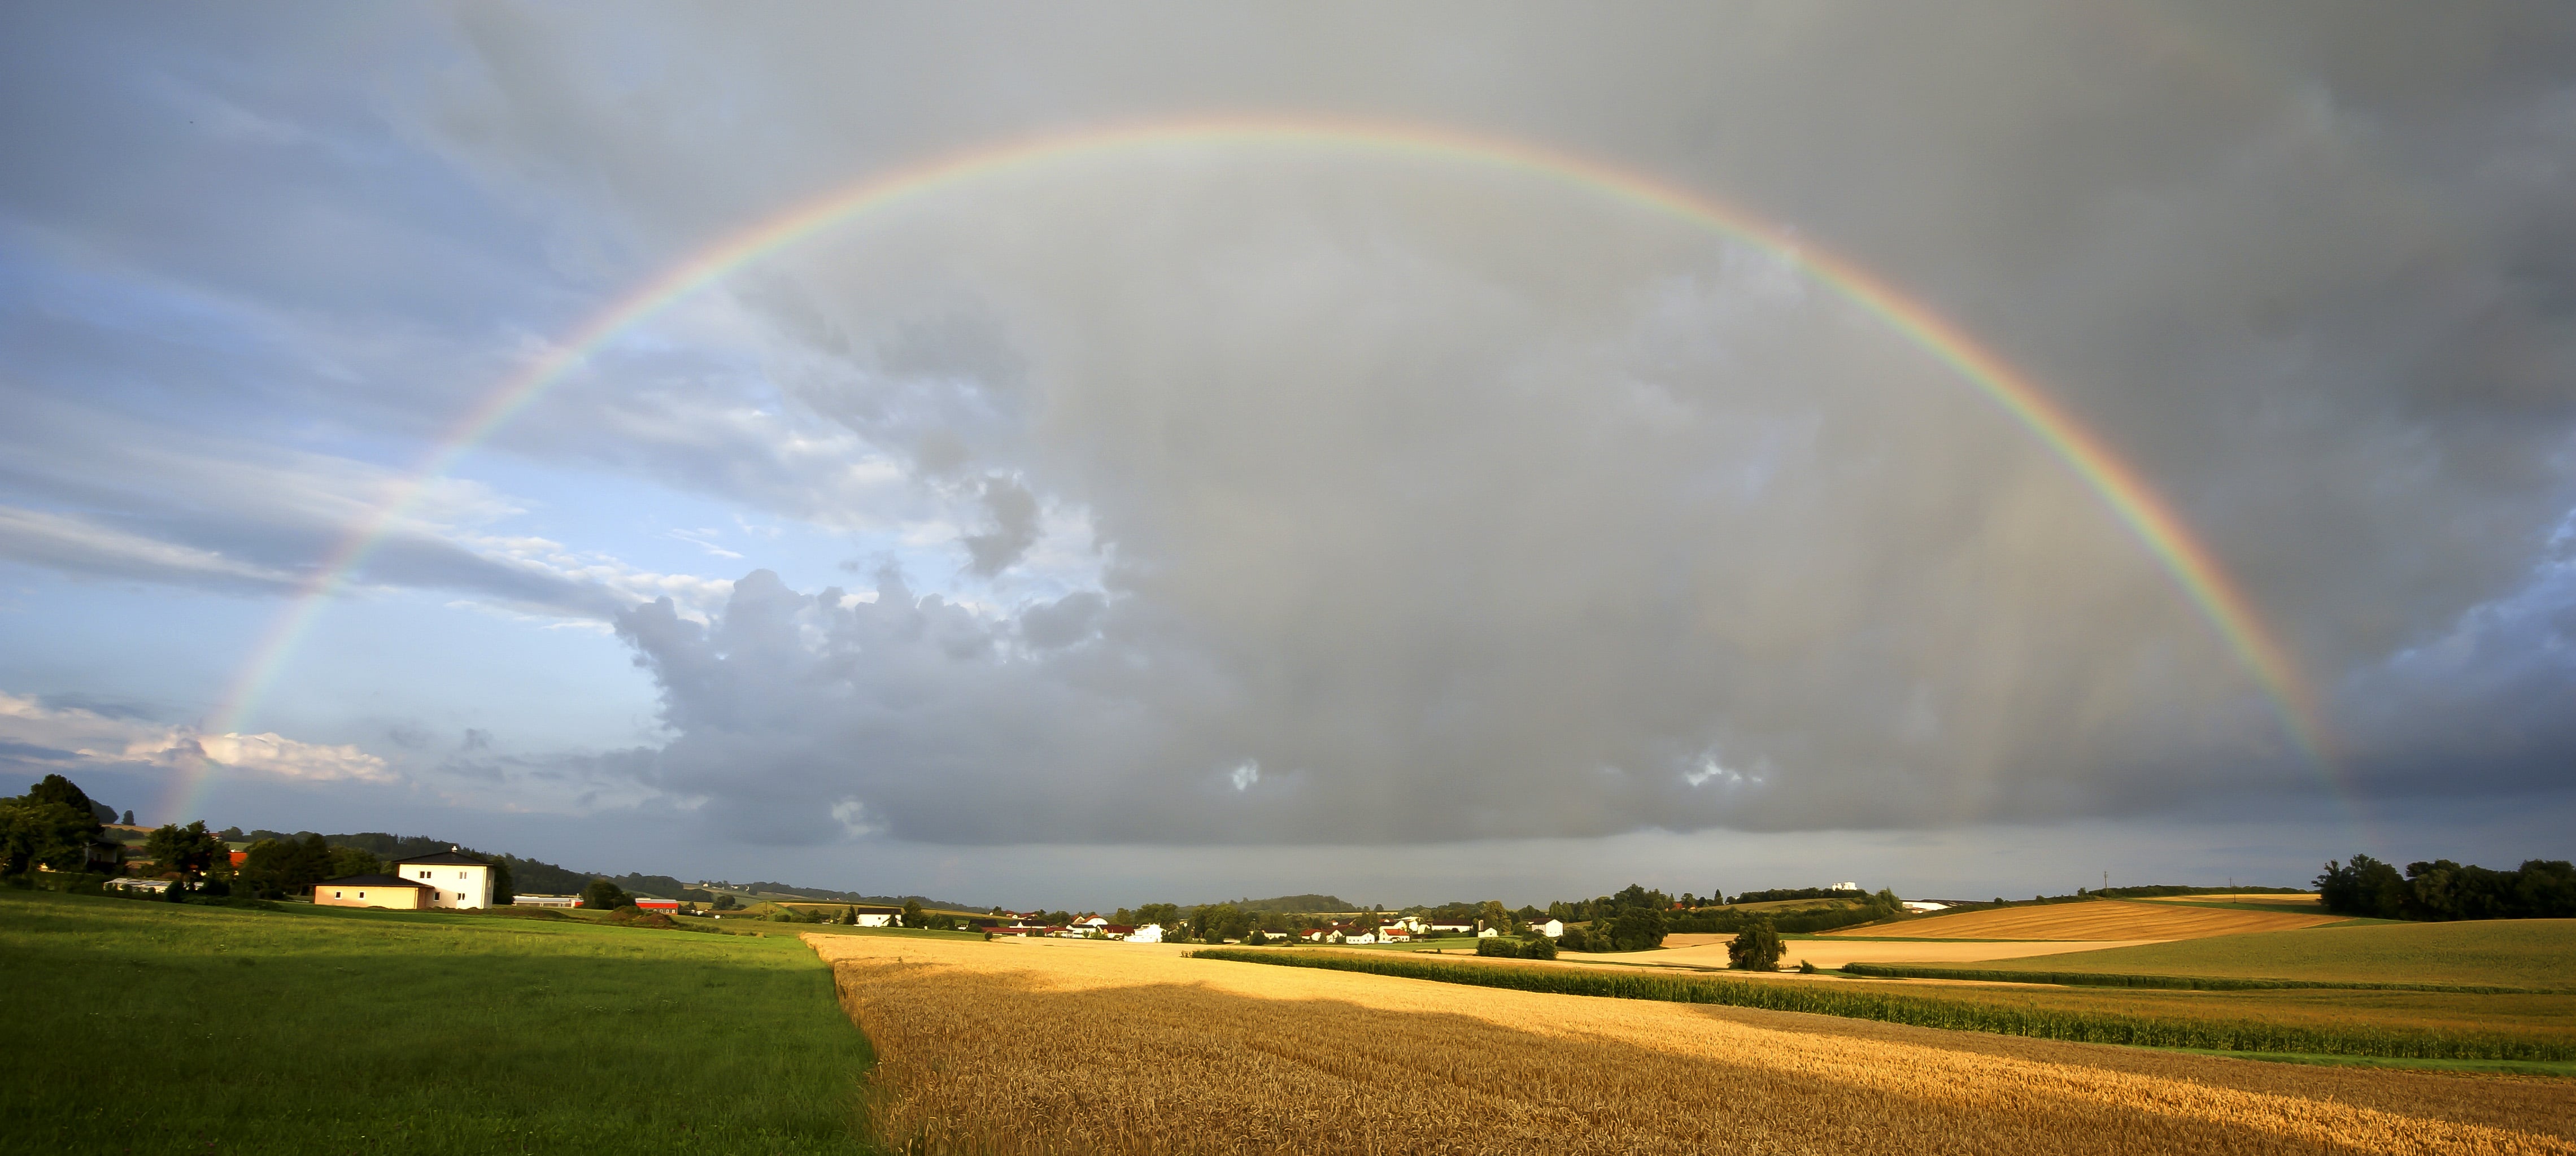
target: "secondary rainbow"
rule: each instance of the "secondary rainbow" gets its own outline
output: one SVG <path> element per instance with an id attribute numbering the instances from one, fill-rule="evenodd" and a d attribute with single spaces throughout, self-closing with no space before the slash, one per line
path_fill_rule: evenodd
<path id="1" fill-rule="evenodd" d="M 2163 566 L 2263 690 L 2290 741 L 2319 768 L 2332 769 L 2316 700 L 2291 660 L 2211 553 L 2141 475 L 2032 380 L 1927 307 L 1865 269 L 1717 200 L 1646 175 L 1538 145 L 1435 128 L 1367 122 L 1245 118 L 1164 122 L 1019 139 L 871 177 L 805 202 L 705 248 L 604 309 L 486 395 L 372 514 L 356 524 L 314 571 L 251 653 L 204 726 L 208 734 L 236 731 L 327 603 L 435 481 L 490 434 L 618 335 L 749 263 L 851 220 L 986 178 L 1065 160 L 1175 147 L 1302 149 L 1343 154 L 1372 153 L 1491 169 L 1574 185 L 1780 255 L 1818 282 L 1878 317 L 2002 408 L 2082 479 Z M 201 775 L 182 774 L 170 815 L 191 809 Z"/>

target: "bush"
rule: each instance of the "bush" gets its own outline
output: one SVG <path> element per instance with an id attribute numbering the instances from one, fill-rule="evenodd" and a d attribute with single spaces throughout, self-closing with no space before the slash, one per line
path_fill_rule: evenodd
<path id="1" fill-rule="evenodd" d="M 1512 939 L 1500 937 L 1478 939 L 1476 954 L 1485 957 L 1531 959 L 1553 959 L 1557 957 L 1558 944 L 1542 936 L 1523 939 Z"/>
<path id="2" fill-rule="evenodd" d="M 1785 952 L 1785 947 L 1775 926 L 1768 920 L 1762 920 L 1737 933 L 1728 950 L 1731 965 L 1738 970 L 1774 971 Z"/>
<path id="3" fill-rule="evenodd" d="M 581 897 L 581 905 L 586 909 L 612 912 L 632 905 L 632 900 L 617 884 L 605 879 L 594 879 L 585 888 Z"/>

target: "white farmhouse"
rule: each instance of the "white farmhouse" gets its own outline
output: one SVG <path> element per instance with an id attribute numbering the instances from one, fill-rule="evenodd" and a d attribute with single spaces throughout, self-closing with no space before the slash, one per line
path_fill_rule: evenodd
<path id="1" fill-rule="evenodd" d="M 1163 943 L 1164 928 L 1159 924 L 1148 924 L 1137 928 L 1125 938 L 1127 943 Z"/>
<path id="2" fill-rule="evenodd" d="M 1564 925 L 1561 920 L 1551 918 L 1544 921 L 1531 924 L 1530 929 L 1551 939 L 1561 938 L 1564 933 Z"/>
<path id="3" fill-rule="evenodd" d="M 402 858 L 395 863 L 392 874 L 399 879 L 423 888 L 420 906 L 424 908 L 478 909 L 490 906 L 492 898 L 491 868 L 488 863 L 462 854 L 453 846 L 449 851 Z"/>

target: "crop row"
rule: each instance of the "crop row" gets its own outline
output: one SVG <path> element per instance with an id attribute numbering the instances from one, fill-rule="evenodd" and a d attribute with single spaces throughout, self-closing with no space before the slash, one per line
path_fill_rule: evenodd
<path id="1" fill-rule="evenodd" d="M 1357 953 L 1275 952 L 1208 949 L 1192 953 L 1195 958 L 1348 971 L 1422 980 L 1567 995 L 1732 1006 L 1882 1021 L 1917 1026 L 2080 1042 L 2247 1052 L 2300 1053 L 2431 1059 L 2576 1060 L 2576 1044 L 2438 1033 L 2361 1029 L 2324 1030 L 2255 1022 L 2194 1022 L 2092 1012 L 2020 1008 L 1838 988 L 1825 983 L 1747 981 L 1615 973 L 1555 967 L 1457 964 Z"/>
<path id="2" fill-rule="evenodd" d="M 1955 968 L 1863 963 L 1849 963 L 1838 969 L 1847 974 L 1872 978 L 1910 978 L 2128 988 L 2214 991 L 2304 989 L 2372 990 L 2475 994 L 2530 995 L 2569 994 L 2565 989 L 2399 982 L 2310 980 Z"/>

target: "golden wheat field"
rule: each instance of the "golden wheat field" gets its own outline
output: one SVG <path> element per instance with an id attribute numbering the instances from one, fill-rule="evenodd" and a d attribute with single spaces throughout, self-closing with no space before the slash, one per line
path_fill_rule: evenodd
<path id="1" fill-rule="evenodd" d="M 1112 943 L 936 941 L 813 936 L 813 947 L 834 963 L 841 999 L 878 1050 L 869 1113 L 887 1148 L 924 1153 L 1483 1153 L 2248 1153 L 2281 1152 L 2576 1153 L 2576 1081 L 2297 1066 L 1924 1029 L 1785 1013 L 1549 995 L 1328 971 L 1189 959 L 1175 951 Z"/>
<path id="2" fill-rule="evenodd" d="M 1823 934 L 1873 938 L 1920 938 L 2058 940 L 2172 940 L 2313 927 L 2340 921 L 2342 917 L 2291 910 L 2245 910 L 2117 900 L 2096 901 L 1978 910 Z"/>

